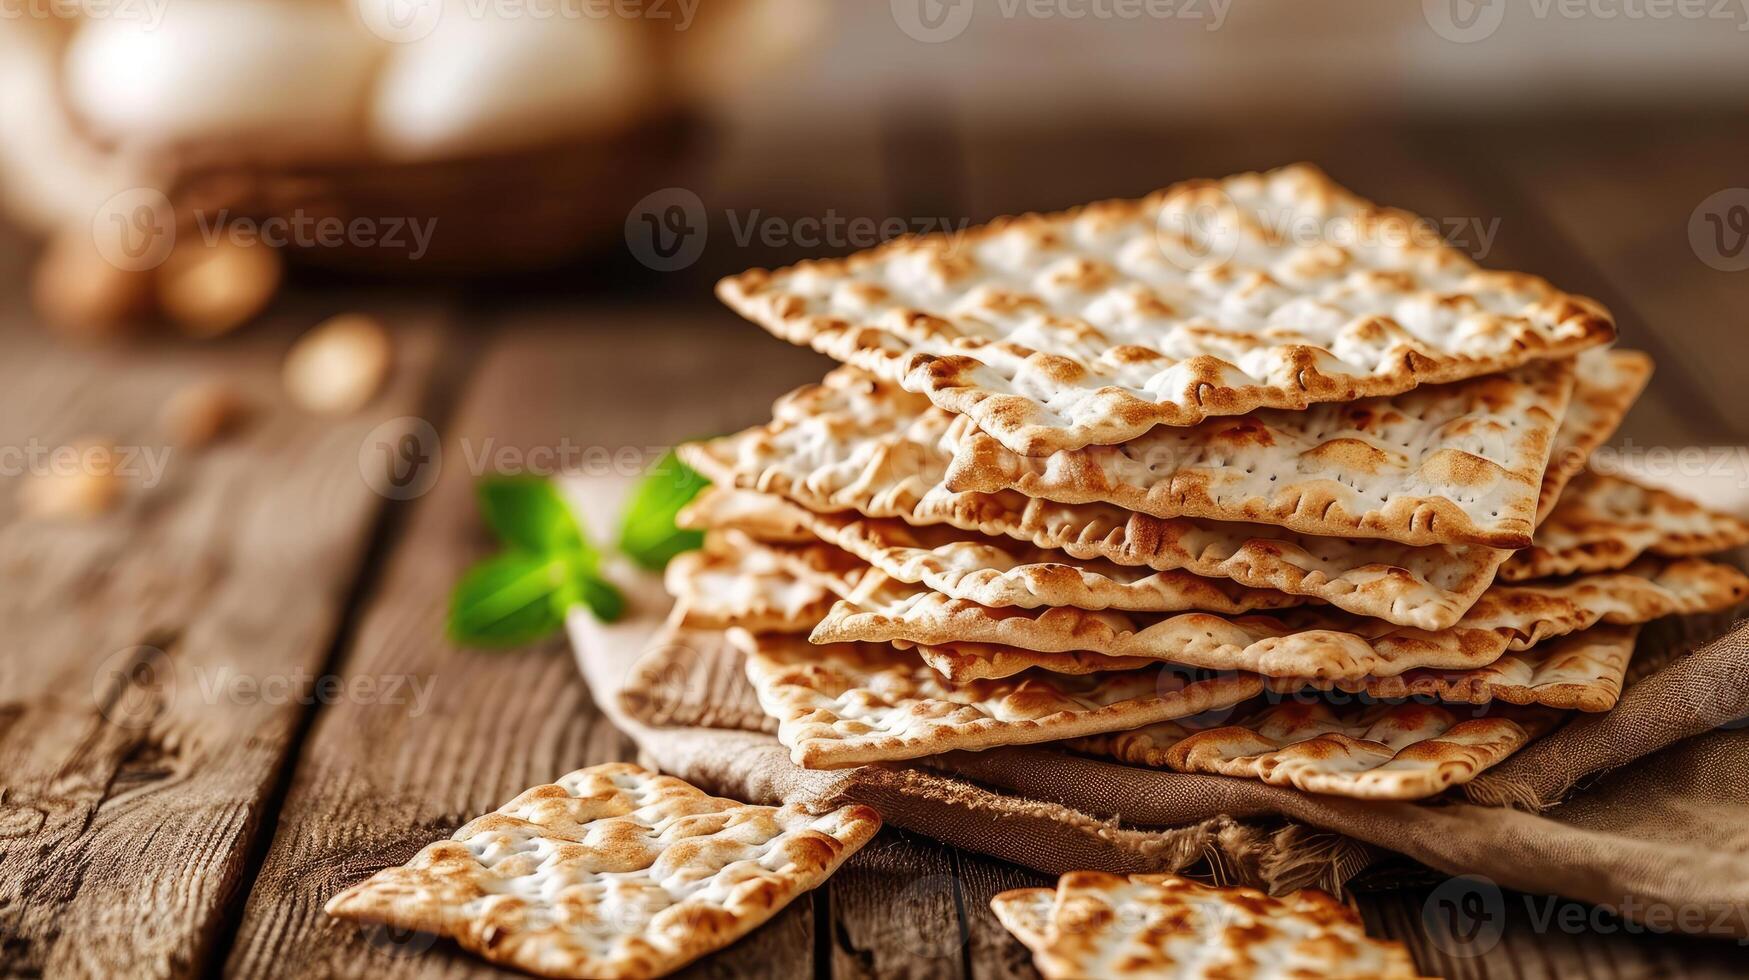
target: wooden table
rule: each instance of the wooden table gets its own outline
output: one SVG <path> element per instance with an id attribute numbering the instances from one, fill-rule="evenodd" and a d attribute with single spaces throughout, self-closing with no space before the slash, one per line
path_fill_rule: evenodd
<path id="1" fill-rule="evenodd" d="M 0 658 L 0 973 L 14 975 L 460 976 L 495 972 L 444 943 L 404 942 L 325 919 L 319 908 L 332 893 L 532 786 L 579 766 L 635 756 L 629 740 L 602 721 L 560 642 L 500 653 L 455 649 L 440 636 L 447 593 L 458 573 L 490 547 L 474 517 L 470 484 L 485 469 L 652 454 L 675 440 L 759 421 L 773 396 L 824 372 L 824 360 L 771 339 L 711 303 L 715 275 L 855 244 L 734 240 L 749 219 L 848 216 L 967 219 L 1144 191 L 1171 180 L 1312 158 L 1367 195 L 1494 236 L 1485 263 L 1536 270 L 1615 309 L 1627 344 L 1654 352 L 1660 373 L 1621 435 L 1639 445 L 1738 445 L 1749 437 L 1742 326 L 1749 276 L 1712 270 L 1689 247 L 1690 212 L 1714 191 L 1749 183 L 1749 126 L 1734 116 L 1508 120 L 1446 127 L 1277 121 L 1251 132 L 1078 119 L 1049 134 L 991 129 L 951 118 L 921 126 L 896 109 L 891 120 L 848 120 L 833 134 L 747 131 L 719 141 L 690 182 L 708 207 L 710 235 L 703 258 L 682 272 L 651 273 L 614 248 L 559 275 L 463 286 L 367 287 L 304 279 L 263 323 L 220 343 L 146 342 L 91 351 L 59 345 L 35 328 L 22 306 L 25 244 L 0 239 L 0 271 L 12 299 L 0 330 L 0 447 L 51 446 L 98 434 L 124 445 L 163 447 L 154 412 L 177 389 L 202 377 L 231 377 L 255 404 L 254 420 L 234 439 L 201 452 L 172 452 L 163 480 L 92 523 L 43 523 L 18 516 L 12 476 L 0 480 L 0 608 L 13 638 Z M 696 976 L 1032 976 L 1027 958 L 986 910 L 994 891 L 1043 881 L 1042 876 L 908 834 L 887 831 L 828 884 L 741 943 L 695 967 Z M 1424 972 L 1449 976 L 1728 976 L 1746 956 L 1731 944 L 1642 935 L 1540 931 L 1516 900 L 1503 942 L 1480 958 L 1452 959 L 1424 939 L 1420 912 L 1436 876 L 1358 898 L 1372 930 L 1408 941 Z M 364 413 L 334 422 L 298 414 L 277 388 L 277 364 L 292 338 L 323 315 L 359 308 L 392 322 L 398 343 L 393 383 Z M 361 476 L 360 451 L 416 423 L 441 434 L 441 474 L 429 492 L 407 501 L 385 499 Z"/>

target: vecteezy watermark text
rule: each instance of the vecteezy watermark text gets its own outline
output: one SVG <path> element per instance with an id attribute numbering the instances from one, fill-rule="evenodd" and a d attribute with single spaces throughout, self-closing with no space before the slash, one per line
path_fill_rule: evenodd
<path id="1" fill-rule="evenodd" d="M 137 481 L 142 488 L 151 489 L 161 482 L 172 453 L 172 446 L 155 446 L 92 444 L 81 445 L 45 444 L 33 438 L 22 445 L 0 446 L 0 476 L 24 476 L 69 477 L 99 475 L 114 476 Z"/>
<path id="2" fill-rule="evenodd" d="M 797 216 L 772 215 L 757 208 L 745 211 L 723 209 L 718 220 L 737 247 L 798 248 L 814 251 L 867 249 L 898 237 L 934 234 L 946 237 L 949 253 L 956 249 L 961 236 L 971 224 L 970 219 L 941 216 L 852 216 L 830 208 L 821 214 Z M 672 187 L 650 193 L 631 208 L 623 228 L 628 249 L 639 262 L 656 271 L 675 271 L 692 265 L 701 256 L 711 232 L 712 213 L 696 193 L 686 188 Z"/>
<path id="3" fill-rule="evenodd" d="M 273 247 L 328 248 L 349 247 L 404 252 L 410 261 L 417 261 L 426 255 L 436 227 L 437 217 L 421 218 L 403 216 L 342 218 L 334 215 L 311 215 L 299 209 L 285 215 L 256 218 L 233 215 L 224 208 L 211 212 L 196 212 L 196 224 L 203 243 L 211 247 L 224 237 L 239 245 L 265 244 Z"/>
<path id="4" fill-rule="evenodd" d="M 1749 0 L 1527 0 L 1423 0 L 1423 13 L 1428 24 L 1441 38 L 1457 43 L 1474 43 L 1494 35 L 1504 23 L 1509 3 L 1535 20 L 1581 20 L 1647 22 L 1708 20 L 1734 23 L 1738 31 L 1749 30 Z"/>
<path id="5" fill-rule="evenodd" d="M 150 30 L 160 25 L 170 0 L 0 0 L 0 20 L 110 20 L 143 23 Z"/>

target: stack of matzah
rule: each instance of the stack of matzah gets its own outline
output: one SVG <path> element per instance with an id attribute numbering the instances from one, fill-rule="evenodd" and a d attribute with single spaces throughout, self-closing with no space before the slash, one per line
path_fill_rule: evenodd
<path id="1" fill-rule="evenodd" d="M 1651 374 L 1644 354 L 1607 350 L 1614 327 L 1601 307 L 1528 275 L 1483 271 L 1410 216 L 1361 201 L 1308 166 L 1173 187 L 1145 199 L 997 221 L 959 236 L 904 240 L 853 257 L 731 277 L 718 292 L 735 309 L 777 335 L 846 362 L 822 381 L 781 398 L 769 424 L 683 449 L 684 458 L 715 484 L 685 517 L 709 531 L 706 548 L 669 569 L 686 624 L 731 630 L 761 704 L 800 766 L 836 767 L 1041 741 L 1138 765 L 1257 779 L 1317 793 L 1419 799 L 1470 779 L 1578 711 L 1608 711 L 1618 699 L 1640 625 L 1660 616 L 1727 609 L 1749 595 L 1749 578 L 1699 556 L 1749 542 L 1749 526 L 1671 495 L 1584 471 L 1588 454 L 1611 435 Z"/>

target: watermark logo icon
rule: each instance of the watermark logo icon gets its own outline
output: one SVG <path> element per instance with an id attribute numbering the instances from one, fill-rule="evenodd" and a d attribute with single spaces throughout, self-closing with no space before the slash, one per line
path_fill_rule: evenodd
<path id="1" fill-rule="evenodd" d="M 903 33 L 915 40 L 925 43 L 942 43 L 958 37 L 966 30 L 972 18 L 975 0 L 891 0 L 891 10 L 894 21 Z"/>
<path id="2" fill-rule="evenodd" d="M 625 220 L 624 233 L 628 249 L 641 264 L 660 272 L 678 271 L 694 264 L 702 254 L 708 237 L 708 219 L 703 202 L 697 194 L 685 188 L 671 187 L 650 193 L 635 204 Z"/>
<path id="3" fill-rule="evenodd" d="M 104 260 L 119 269 L 135 272 L 156 268 L 168 258 L 175 243 L 177 233 L 174 209 L 167 196 L 157 189 L 141 187 L 124 190 L 110 197 L 99 206 L 92 219 L 91 231 L 96 249 Z"/>
<path id="4" fill-rule="evenodd" d="M 1448 879 L 1429 894 L 1423 906 L 1423 925 L 1433 944 L 1448 955 L 1460 958 L 1470 958 L 1486 954 L 1499 943 L 1505 927 L 1505 894 L 1494 881 L 1482 875 L 1466 875 Z"/>
<path id="5" fill-rule="evenodd" d="M 431 34 L 441 18 L 445 0 L 357 0 L 356 6 L 360 20 L 371 33 L 382 40 L 392 43 L 414 43 Z"/>
<path id="6" fill-rule="evenodd" d="M 168 653 L 160 648 L 147 644 L 123 648 L 106 658 L 92 675 L 92 695 L 101 715 L 111 724 L 127 730 L 139 730 L 150 725 L 167 704 L 174 700 L 177 684 L 177 670 Z"/>
<path id="7" fill-rule="evenodd" d="M 1691 247 L 1697 257 L 1708 266 L 1718 271 L 1735 272 L 1749 269 L 1749 188 L 1727 188 L 1705 198 L 1691 214 L 1688 225 L 1688 234 Z"/>
<path id="8" fill-rule="evenodd" d="M 359 472 L 366 483 L 377 494 L 392 500 L 408 500 L 423 496 L 435 483 L 442 469 L 442 451 L 439 436 L 432 424 L 423 418 L 404 416 L 389 420 L 373 428 L 360 444 L 358 459 Z"/>
<path id="9" fill-rule="evenodd" d="M 1431 28 L 1443 39 L 1456 43 L 1471 43 L 1483 40 L 1493 35 L 1503 23 L 1506 9 L 1506 0 L 1423 0 L 1422 5 L 1424 17 Z"/>
<path id="10" fill-rule="evenodd" d="M 1239 209 L 1223 192 L 1216 200 L 1200 200 L 1191 204 L 1171 203 L 1161 209 L 1155 223 L 1155 241 L 1166 261 L 1176 268 L 1187 272 L 1210 266 L 1217 266 L 1232 259 L 1237 253 L 1240 241 L 1228 217 Z"/>

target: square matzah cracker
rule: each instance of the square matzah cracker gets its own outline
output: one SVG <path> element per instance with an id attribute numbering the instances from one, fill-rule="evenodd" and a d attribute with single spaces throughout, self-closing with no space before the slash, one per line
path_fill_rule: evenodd
<path id="1" fill-rule="evenodd" d="M 1672 614 L 1710 612 L 1731 608 L 1749 597 L 1749 577 L 1731 566 L 1695 559 L 1644 559 L 1623 572 L 1601 573 L 1569 580 L 1494 586 L 1450 630 L 1426 631 L 1317 607 L 1235 616 L 1193 613 L 1147 615 L 1059 607 L 1037 610 L 987 608 L 872 574 L 850 598 L 836 603 L 810 636 L 815 643 L 893 642 L 931 646 L 982 645 L 960 653 L 971 656 L 1000 651 L 1016 670 L 1027 666 L 1026 651 L 1151 658 L 1213 670 L 1245 670 L 1273 677 L 1323 682 L 1394 676 L 1415 668 L 1468 670 L 1494 663 L 1503 654 L 1604 623 L 1633 624 Z"/>
<path id="2" fill-rule="evenodd" d="M 1622 568 L 1643 554 L 1675 557 L 1713 553 L 1749 544 L 1749 523 L 1733 516 L 1711 511 L 1672 493 L 1647 487 L 1618 477 L 1587 473 L 1573 480 L 1539 528 L 1532 547 L 1515 553 L 1498 571 L 1503 580 L 1514 581 Z"/>
<path id="3" fill-rule="evenodd" d="M 1611 709 L 1619 698 L 1641 625 L 1603 625 L 1539 643 L 1527 649 L 1508 652 L 1489 665 L 1468 670 L 1415 669 L 1391 677 L 1373 677 L 1314 685 L 1383 699 L 1432 698 L 1445 702 L 1482 704 L 1495 701 L 1524 705 L 1535 704 L 1597 713 Z"/>
<path id="4" fill-rule="evenodd" d="M 721 281 L 717 294 L 731 307 L 777 335 L 861 367 L 965 415 L 1016 452 L 1031 455 L 1130 440 L 1158 424 L 1190 425 L 1204 418 L 1397 393 L 1422 384 L 1462 380 L 1606 343 L 1615 334 L 1608 314 L 1595 302 L 1563 293 L 1533 275 L 1483 271 L 1411 214 L 1378 208 L 1341 188 L 1314 167 L 1301 164 L 1271 172 L 1180 184 L 1138 201 L 1109 201 L 1062 213 L 1003 219 L 961 234 L 904 239 L 847 258 L 806 262 L 781 271 L 754 270 Z"/>
<path id="5" fill-rule="evenodd" d="M 944 439 L 954 455 L 945 483 L 953 491 L 997 492 L 1005 489 L 1066 503 L 1107 503 L 1159 517 L 1192 517 L 1271 524 L 1310 534 L 1383 538 L 1415 545 L 1452 543 L 1515 549 L 1529 545 L 1535 527 L 1540 486 L 1574 383 L 1573 362 L 1541 362 L 1509 372 L 1362 401 L 1315 405 L 1303 411 L 1262 410 L 1240 417 L 1211 419 L 1190 427 L 1158 427 L 1118 446 L 1090 446 L 1037 458 L 1016 454 L 961 415 Z"/>
<path id="6" fill-rule="evenodd" d="M 1073 742 L 1072 748 L 1119 759 L 1127 764 L 1256 779 L 1309 792 L 1367 799 L 1420 800 L 1467 782 L 1558 724 L 1564 713 L 1551 708 L 1490 705 L 1485 708 L 1458 708 L 1414 702 L 1370 704 L 1354 700 L 1338 705 L 1317 698 L 1271 704 L 1218 727 L 1167 723 Z"/>
<path id="7" fill-rule="evenodd" d="M 1643 352 L 1611 349 L 1587 351 L 1576 359 L 1577 381 L 1565 415 L 1557 432 L 1548 467 L 1544 474 L 1537 510 L 1539 523 L 1548 517 L 1567 483 L 1584 469 L 1593 452 L 1612 436 L 1648 383 L 1653 370 L 1651 358 Z"/>
<path id="8" fill-rule="evenodd" d="M 1248 888 L 1207 886 L 1173 874 L 1114 875 L 1095 871 L 1075 871 L 1062 875 L 1055 887 L 1008 890 L 995 896 L 990 905 L 1001 923 L 1033 952 L 1035 965 L 1046 980 L 1129 977 L 1157 980 L 1284 980 L 1315 977 L 1337 980 L 1413 980 L 1419 974 L 1402 943 L 1371 939 L 1357 913 L 1324 892 L 1306 889 L 1278 899 Z"/>
<path id="9" fill-rule="evenodd" d="M 1262 691 L 1257 675 L 1232 673 L 1198 677 L 1188 670 L 1165 667 L 1077 676 L 1041 673 L 1021 677 L 957 684 L 947 681 L 912 653 L 884 644 L 810 645 L 802 635 L 748 633 L 737 629 L 730 635 L 748 654 L 747 673 L 765 710 L 779 721 L 778 739 L 791 749 L 793 762 L 807 768 L 827 769 L 928 756 L 954 750 L 1051 741 L 1140 726 L 1230 706 Z"/>
<path id="10" fill-rule="evenodd" d="M 490 960 L 551 977 L 651 977 L 664 975 L 705 954 L 726 946 L 763 923 L 799 895 L 822 883 L 878 830 L 881 818 L 871 809 L 855 804 L 816 817 L 796 807 L 753 806 L 710 796 L 680 780 L 618 763 L 578 770 L 549 785 L 528 790 L 498 810 L 464 825 L 452 838 L 429 845 L 404 866 L 386 869 L 330 899 L 324 909 L 334 916 L 442 934 Z"/>
<path id="11" fill-rule="evenodd" d="M 923 399 L 850 368 L 840 368 L 818 384 L 799 389 L 775 403 L 773 422 L 727 437 L 679 447 L 684 460 L 721 487 L 778 494 L 821 516 L 855 512 L 870 518 L 892 518 L 917 527 L 945 524 L 982 534 L 1003 536 L 1082 559 L 1099 559 L 1157 570 L 1176 569 L 1322 600 L 1352 612 L 1429 629 L 1443 628 L 1456 621 L 1485 589 L 1510 551 L 1474 546 L 1410 546 L 1374 539 L 1353 540 L 1302 534 L 1278 527 L 1187 518 L 1161 519 L 1105 504 L 1060 504 L 1009 491 L 995 494 L 955 493 L 943 486 L 949 457 L 940 442 L 955 418 Z"/>
<path id="12" fill-rule="evenodd" d="M 1230 579 L 1205 577 L 1180 569 L 1159 571 L 1097 559 L 1076 559 L 1065 552 L 1043 548 L 1008 537 L 993 537 L 943 524 L 915 527 L 895 518 L 864 518 L 854 514 L 816 514 L 779 496 L 710 487 L 680 514 L 681 525 L 698 529 L 732 528 L 769 542 L 765 528 L 802 527 L 804 534 L 835 545 L 895 579 L 922 584 L 945 594 L 990 606 L 1040 607 L 1063 604 L 1088 609 L 1116 608 L 1143 611 L 1199 610 L 1229 612 L 1302 605 L 1313 600 L 1269 589 L 1249 588 Z"/>
<path id="13" fill-rule="evenodd" d="M 702 551 L 684 553 L 671 560 L 664 573 L 665 586 L 674 599 L 678 626 L 690 629 L 726 629 L 736 625 L 759 631 L 790 631 L 812 628 L 829 610 L 836 596 L 817 579 L 796 575 L 797 563 L 806 559 L 781 560 L 775 545 L 762 549 L 735 550 L 721 536 L 713 534 Z M 798 546 L 828 556 L 844 552 L 818 543 Z"/>

